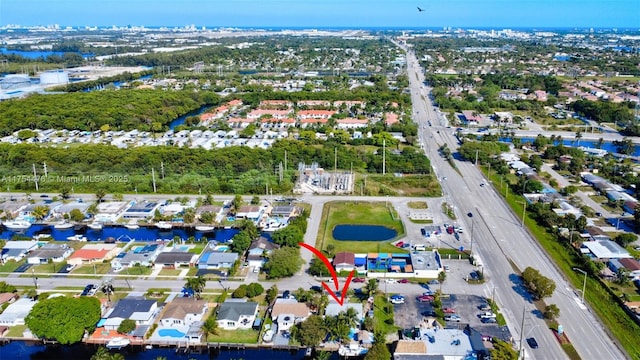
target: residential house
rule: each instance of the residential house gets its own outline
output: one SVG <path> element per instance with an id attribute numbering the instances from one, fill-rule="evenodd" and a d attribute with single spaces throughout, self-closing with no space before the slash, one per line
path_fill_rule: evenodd
<path id="1" fill-rule="evenodd" d="M 250 329 L 258 313 L 258 304 L 255 302 L 248 302 L 241 299 L 229 299 L 219 305 L 216 318 L 219 328 L 226 330 L 246 329 Z"/>
<path id="2" fill-rule="evenodd" d="M 24 319 L 30 312 L 37 302 L 29 298 L 24 297 L 15 301 L 8 306 L 0 315 L 0 326 L 9 326 L 24 325 L 25 323 Z"/>
<path id="3" fill-rule="evenodd" d="M 0 293 L 0 306 L 1 306 L 6 303 L 11 303 L 15 301 L 15 300 L 19 298 L 17 294 L 15 293 L 6 292 L 4 293 Z"/>
<path id="4" fill-rule="evenodd" d="M 270 241 L 264 237 L 260 237 L 252 241 L 247 252 L 247 259 L 249 267 L 262 267 L 265 261 L 265 255 L 269 254 L 274 250 L 279 248 L 280 246 Z"/>
<path id="5" fill-rule="evenodd" d="M 157 257 L 161 252 L 164 246 L 162 244 L 152 243 L 152 244 L 141 246 L 135 246 L 123 256 L 117 258 L 112 261 L 112 265 L 114 268 L 129 267 L 137 265 L 144 266 L 150 266 L 155 263 Z"/>
<path id="6" fill-rule="evenodd" d="M 124 202 L 120 201 L 121 202 L 103 202 L 98 204 L 96 210 L 97 213 L 94 217 L 95 221 L 110 223 L 111 222 L 116 222 L 119 217 L 131 206 L 135 203 Z"/>
<path id="7" fill-rule="evenodd" d="M 368 126 L 368 120 L 366 119 L 347 118 L 343 119 L 340 119 L 336 120 L 337 127 L 340 129 L 344 129 L 345 130 L 350 129 L 363 128 Z"/>
<path id="8" fill-rule="evenodd" d="M 384 116 L 384 120 L 386 125 L 392 125 L 399 122 L 399 118 L 398 114 L 394 113 L 385 113 Z"/>
<path id="9" fill-rule="evenodd" d="M 261 218 L 264 213 L 264 207 L 252 205 L 241 206 L 238 210 L 236 214 L 236 218 L 241 219 L 248 219 L 253 221 L 257 221 Z"/>
<path id="10" fill-rule="evenodd" d="M 177 297 L 165 306 L 165 308 L 160 320 L 160 325 L 167 327 L 176 326 L 190 326 L 196 322 L 201 322 L 208 309 L 207 301 L 201 300 L 191 297 Z"/>
<path id="11" fill-rule="evenodd" d="M 44 245 L 38 249 L 31 252 L 27 257 L 27 263 L 32 264 L 45 264 L 51 261 L 55 263 L 58 263 L 63 261 L 73 253 L 74 249 L 70 247 L 66 244 L 60 244 L 50 243 Z"/>
<path id="12" fill-rule="evenodd" d="M 162 205 L 158 202 L 154 202 L 142 201 L 134 204 L 124 211 L 122 218 L 127 219 L 132 219 L 136 220 L 147 219 L 154 217 L 155 211 Z"/>
<path id="13" fill-rule="evenodd" d="M 609 268 L 616 274 L 620 269 L 624 269 L 627 273 L 628 277 L 633 280 L 636 280 L 640 279 L 640 262 L 633 258 L 623 258 L 619 259 L 613 259 L 609 261 Z"/>
<path id="14" fill-rule="evenodd" d="M 197 261 L 198 255 L 193 253 L 186 252 L 180 251 L 166 251 L 159 253 L 155 260 L 154 264 L 156 268 L 160 268 L 177 269 L 181 267 L 194 267 Z"/>
<path id="15" fill-rule="evenodd" d="M 72 255 L 68 256 L 67 264 L 79 265 L 103 262 L 116 256 L 120 252 L 120 248 L 115 244 L 87 244 L 80 249 L 75 251 Z"/>
<path id="16" fill-rule="evenodd" d="M 278 331 L 287 330 L 292 326 L 307 319 L 311 315 L 312 311 L 306 303 L 300 303 L 294 299 L 288 299 L 280 298 L 276 299 L 271 311 L 271 319 L 278 324 Z"/>
<path id="17" fill-rule="evenodd" d="M 272 217 L 283 217 L 285 218 L 297 216 L 299 213 L 299 208 L 296 207 L 292 205 L 287 205 L 285 206 L 277 206 L 273 207 L 270 213 L 271 218 Z"/>
<path id="18" fill-rule="evenodd" d="M 352 271 L 355 267 L 355 254 L 350 252 L 340 252 L 335 254 L 333 261 L 333 266 L 337 272 L 344 271 Z"/>
<path id="19" fill-rule="evenodd" d="M 153 300 L 147 300 L 142 297 L 127 297 L 118 301 L 115 305 L 106 315 L 104 325 L 105 330 L 117 330 L 121 323 L 127 319 L 134 320 L 137 326 L 148 326 L 152 325 L 159 311 L 157 301 Z"/>
<path id="20" fill-rule="evenodd" d="M 12 260 L 19 261 L 26 256 L 29 252 L 38 249 L 38 242 L 34 240 L 30 241 L 6 241 L 5 244 L 0 253 L 0 259 L 4 262 Z"/>
<path id="21" fill-rule="evenodd" d="M 337 316 L 339 313 L 348 311 L 346 310 L 350 308 L 355 309 L 358 319 L 358 320 L 362 320 L 364 316 L 363 309 L 363 303 L 350 303 L 345 301 L 342 305 L 331 299 L 325 309 L 325 316 Z"/>
<path id="22" fill-rule="evenodd" d="M 214 269 L 231 268 L 236 261 L 238 260 L 239 256 L 237 253 L 230 252 L 210 251 L 202 254 L 198 263 L 198 268 L 203 269 Z"/>

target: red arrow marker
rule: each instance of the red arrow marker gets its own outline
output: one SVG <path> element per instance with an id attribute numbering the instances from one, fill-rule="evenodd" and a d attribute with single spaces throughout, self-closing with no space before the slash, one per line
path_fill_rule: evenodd
<path id="1" fill-rule="evenodd" d="M 340 298 L 334 293 L 339 290 L 337 275 L 331 263 L 324 254 L 314 247 L 311 246 L 301 242 L 300 241 L 299 245 L 309 250 L 315 254 L 319 259 L 323 261 L 325 265 L 331 274 L 334 282 L 335 290 L 330 289 L 328 285 L 324 281 L 322 284 L 329 294 L 334 299 L 342 306 L 349 286 L 356 270 L 351 271 L 342 290 Z"/>

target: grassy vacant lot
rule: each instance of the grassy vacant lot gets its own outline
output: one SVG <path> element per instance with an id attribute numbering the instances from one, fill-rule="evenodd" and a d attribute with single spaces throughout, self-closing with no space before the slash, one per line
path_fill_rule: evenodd
<path id="1" fill-rule="evenodd" d="M 218 330 L 218 334 L 214 335 L 209 335 L 207 339 L 208 342 L 221 343 L 257 343 L 258 339 L 259 332 L 251 329 L 245 330 Z"/>
<path id="2" fill-rule="evenodd" d="M 398 327 L 394 325 L 394 316 L 393 305 L 386 299 L 384 295 L 377 295 L 374 300 L 374 310 L 375 330 L 383 332 L 385 334 L 389 334 L 397 331 Z"/>
<path id="3" fill-rule="evenodd" d="M 379 195 L 432 197 L 441 196 L 442 192 L 440 185 L 435 176 L 431 175 L 410 175 L 398 177 L 391 175 L 368 175 L 366 178 L 366 185 L 364 189 L 365 195 Z M 354 190 L 356 194 L 359 194 L 360 188 L 359 186 L 360 182 L 365 183 L 365 180 L 357 180 Z"/>
<path id="4" fill-rule="evenodd" d="M 385 202 L 328 202 L 324 208 L 316 243 L 320 249 L 326 249 L 328 245 L 333 245 L 336 252 L 343 251 L 372 252 L 394 252 L 403 251 L 392 245 L 391 246 L 390 241 L 338 241 L 333 238 L 332 231 L 336 225 L 345 224 L 370 225 L 381 225 L 393 229 L 398 232 L 398 237 L 404 235 L 404 228 L 402 222 L 397 218 L 395 211 L 391 211 L 386 207 Z"/>
<path id="5" fill-rule="evenodd" d="M 610 294 L 602 283 L 596 279 L 587 276 L 585 300 L 597 315 L 604 325 L 619 342 L 626 352 L 634 358 L 639 358 L 640 350 L 640 344 L 637 340 L 640 332 L 640 326 L 631 319 L 618 304 L 616 299 Z M 580 267 L 577 256 L 552 237 L 544 227 L 540 226 L 532 219 L 527 216 L 525 220 L 525 224 L 529 230 L 573 285 L 577 290 L 582 288 L 584 278 L 582 274 L 571 269 L 575 267 Z M 516 214 L 521 213 L 522 209 L 521 196 L 508 195 L 507 202 Z M 495 185 L 500 182 L 500 176 L 492 173 L 491 179 Z M 571 340 L 571 333 L 566 334 Z M 572 355 L 569 348 L 568 355 Z"/>

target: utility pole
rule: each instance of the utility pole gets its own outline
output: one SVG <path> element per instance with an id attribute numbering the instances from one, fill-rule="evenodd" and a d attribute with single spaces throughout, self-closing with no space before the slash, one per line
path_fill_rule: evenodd
<path id="1" fill-rule="evenodd" d="M 44 176 L 46 177 L 48 176 L 48 172 L 46 162 L 43 162 L 43 166 Z"/>
<path id="2" fill-rule="evenodd" d="M 334 173 L 337 172 L 337 148 L 338 147 L 334 148 Z"/>
<path id="3" fill-rule="evenodd" d="M 164 166 L 163 162 L 161 162 L 161 178 L 164 179 L 165 177 Z"/>
<path id="4" fill-rule="evenodd" d="M 36 191 L 40 190 L 39 189 L 37 175 L 36 171 L 35 164 L 32 164 L 34 176 L 35 188 Z"/>
<path id="5" fill-rule="evenodd" d="M 383 139 L 383 175 L 387 174 L 386 173 L 386 139 Z"/>
<path id="6" fill-rule="evenodd" d="M 285 150 L 284 155 L 284 170 L 286 174 L 287 168 L 287 150 Z"/>
<path id="7" fill-rule="evenodd" d="M 152 179 L 154 192 L 155 194 L 157 190 L 156 186 L 155 173 L 154 168 L 152 168 Z"/>

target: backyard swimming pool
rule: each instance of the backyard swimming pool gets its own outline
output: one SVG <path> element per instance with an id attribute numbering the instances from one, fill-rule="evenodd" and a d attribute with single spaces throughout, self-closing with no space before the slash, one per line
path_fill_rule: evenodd
<path id="1" fill-rule="evenodd" d="M 229 246 L 225 245 L 219 245 L 215 247 L 214 250 L 222 252 L 225 252 L 229 250 Z"/>
<path id="2" fill-rule="evenodd" d="M 161 329 L 158 331 L 158 335 L 162 337 L 164 337 L 183 338 L 185 335 L 185 333 L 183 333 L 175 329 Z"/>

